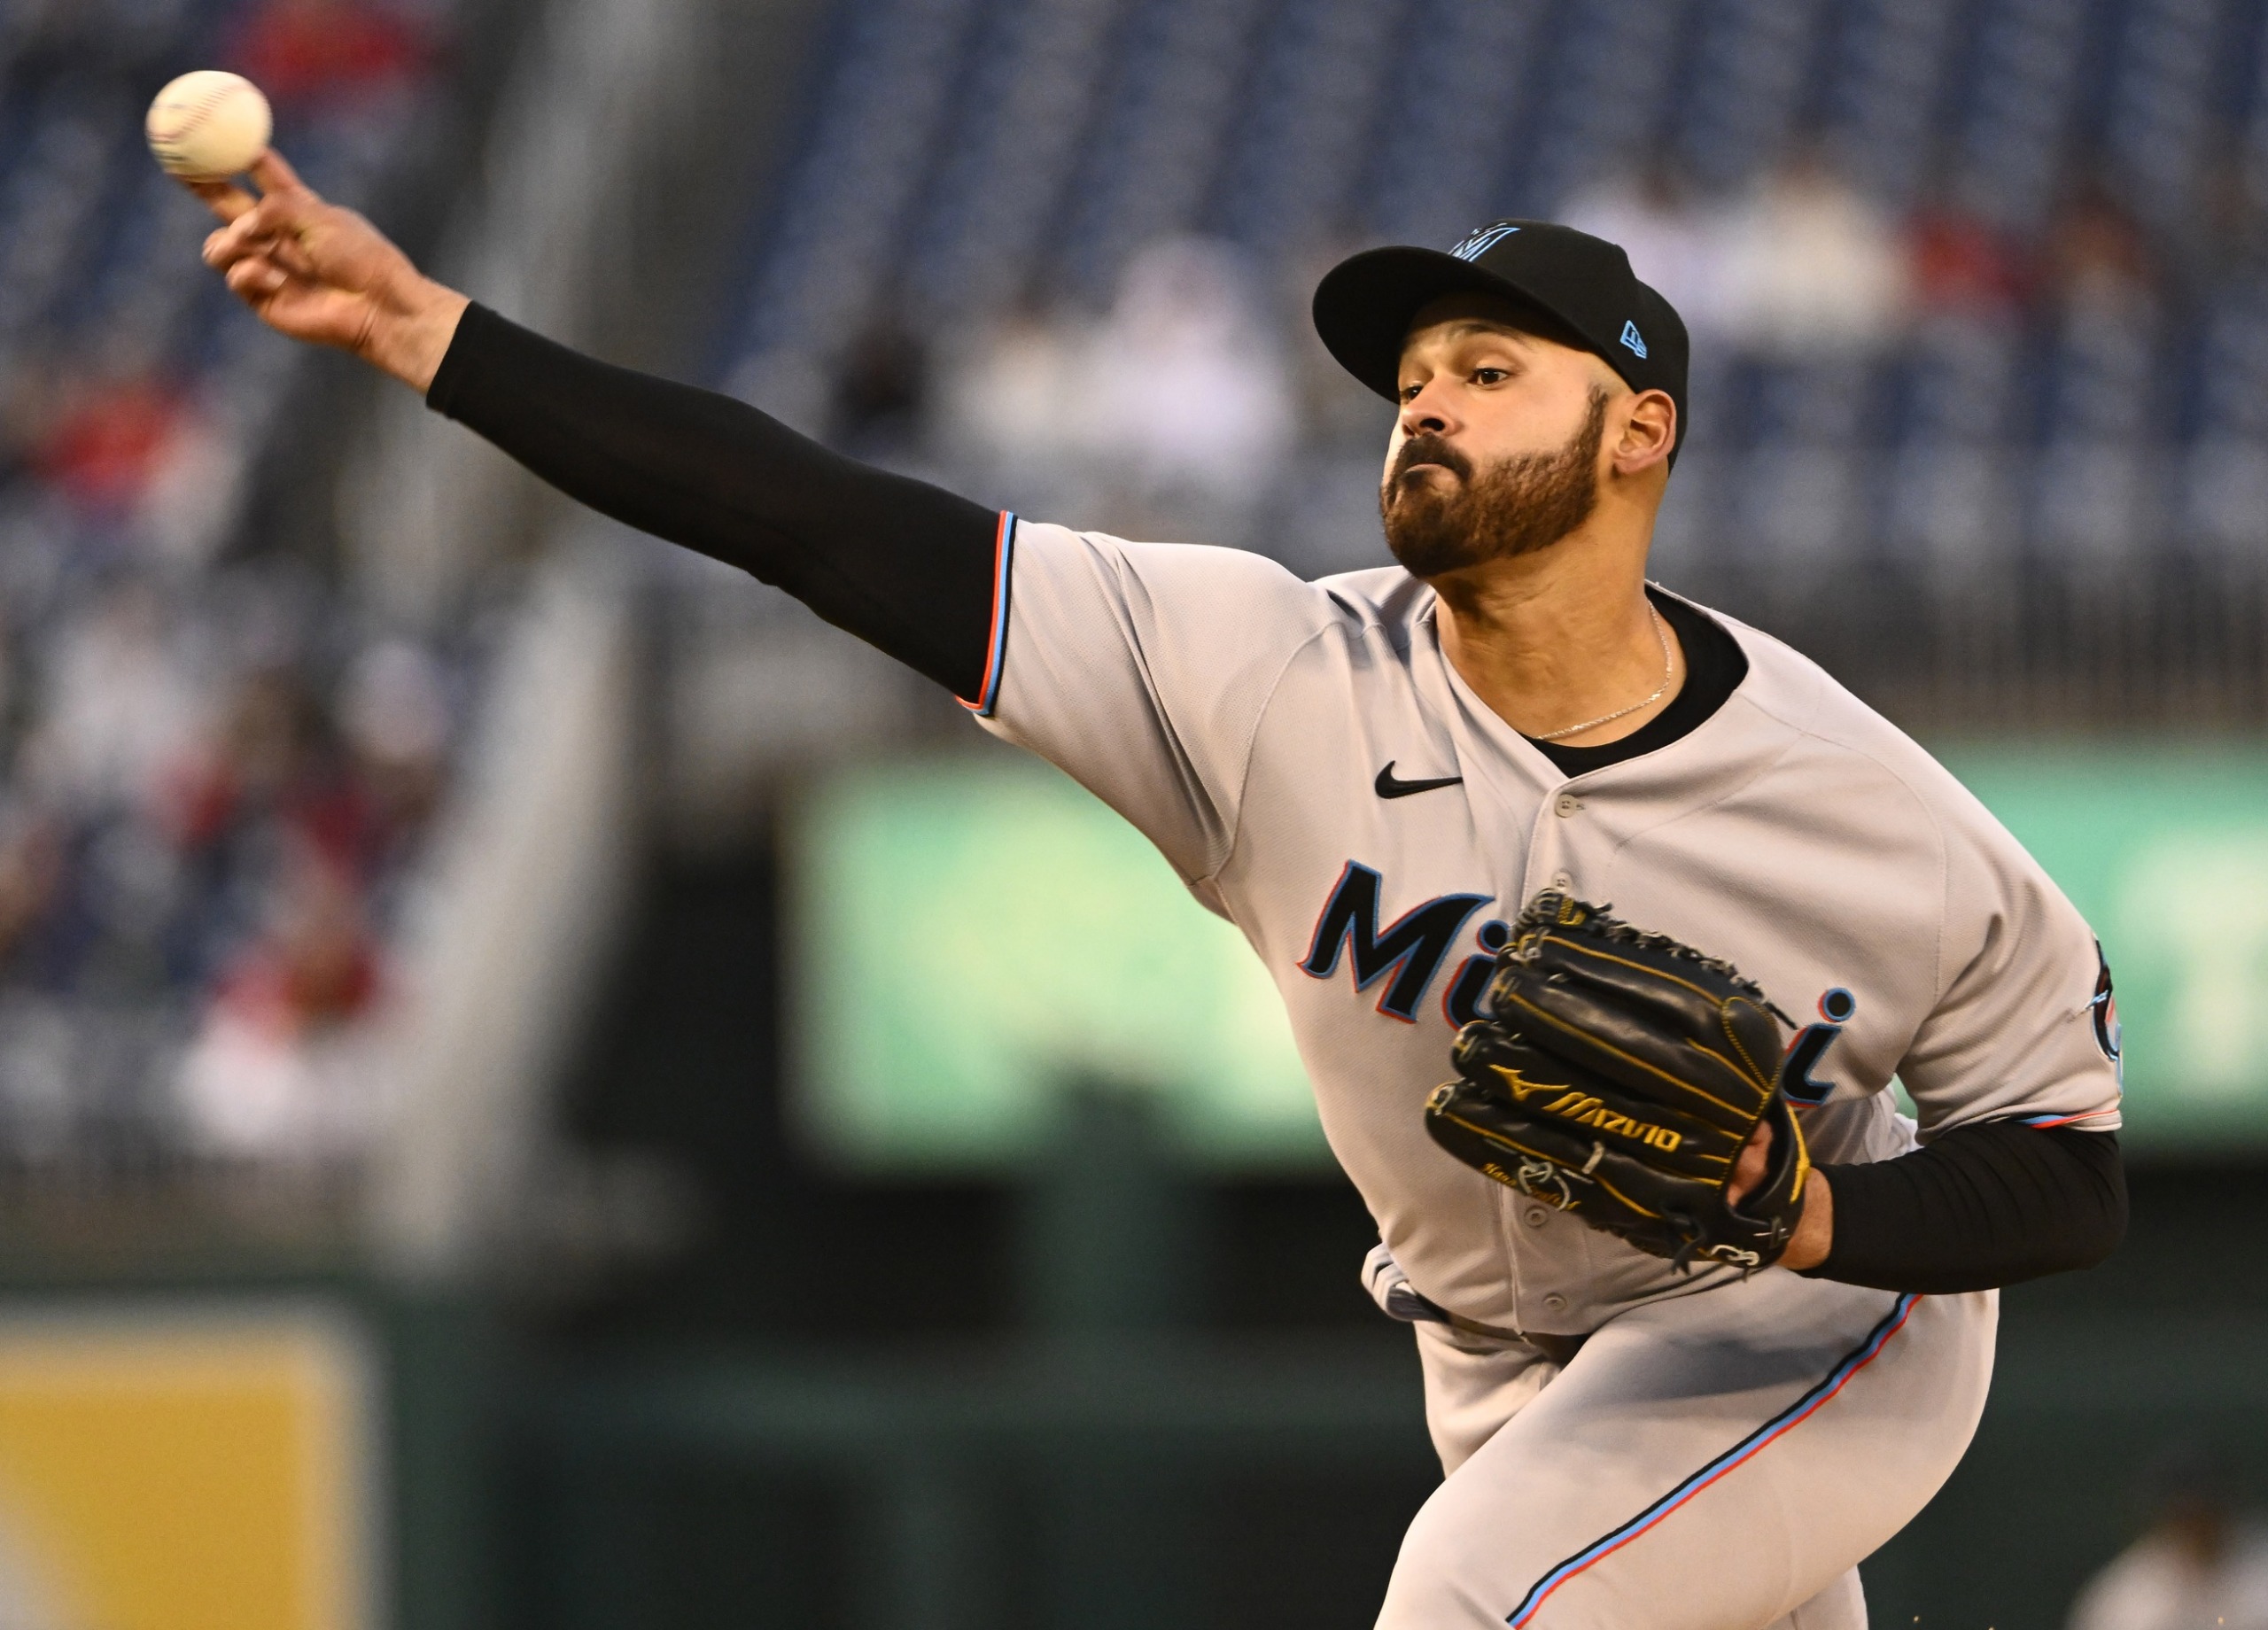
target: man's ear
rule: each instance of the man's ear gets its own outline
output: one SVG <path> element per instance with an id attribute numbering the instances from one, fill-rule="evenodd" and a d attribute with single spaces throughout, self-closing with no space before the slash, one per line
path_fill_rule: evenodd
<path id="1" fill-rule="evenodd" d="M 1612 466 L 1618 475 L 1629 476 L 1666 462 L 1676 444 L 1676 407 L 1666 391 L 1652 389 L 1637 393 L 1622 415 L 1622 429 L 1612 447 Z"/>

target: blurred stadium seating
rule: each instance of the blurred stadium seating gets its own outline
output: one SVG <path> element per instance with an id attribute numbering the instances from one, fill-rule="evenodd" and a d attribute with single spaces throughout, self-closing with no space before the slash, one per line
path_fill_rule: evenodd
<path id="1" fill-rule="evenodd" d="M 1382 417 L 1331 375 L 1304 330 L 1303 299 L 1330 252 L 1381 237 L 1448 244 L 1477 221 L 1504 213 L 1570 218 L 1618 236 L 1684 308 L 1697 338 L 1692 438 L 1673 487 L 1658 564 L 1666 580 L 1787 633 L 1911 719 L 1933 724 L 2256 719 L 2262 715 L 2260 562 L 2268 539 L 2268 431 L 2258 408 L 2268 346 L 2268 55 L 2257 5 L 2203 0 L 1730 0 L 1725 4 L 1205 0 L 853 0 L 838 8 L 799 159 L 750 228 L 742 295 L 714 363 L 719 378 L 789 419 L 858 440 L 892 400 L 928 405 L 885 427 L 888 449 L 1051 518 L 1243 540 L 1315 571 L 1377 557 L 1370 493 Z M 1297 438 L 1246 457 L 1236 504 L 1161 503 L 1099 462 L 1076 419 L 1115 370 L 1083 349 L 1099 332 L 1115 346 L 1145 247 L 1196 234 L 1242 265 L 1258 346 L 1280 354 Z M 996 432 L 1021 459 L 973 457 L 965 378 L 1012 348 L 1031 392 L 1035 326 L 1048 326 L 1081 379 L 1053 425 L 1008 413 Z M 907 378 L 875 380 L 877 345 Z"/>
<path id="2" fill-rule="evenodd" d="M 370 1067 L 369 1032 L 388 1003 L 401 892 L 445 790 L 470 680 L 469 646 L 450 628 L 388 628 L 319 561 L 278 549 L 248 524 L 309 397 L 307 359 L 272 342 L 194 265 L 209 218 L 149 162 L 139 120 L 151 87 L 182 68 L 222 60 L 260 75 L 278 105 L 278 136 L 318 187 L 365 205 L 420 160 L 419 121 L 431 122 L 432 69 L 461 18 L 453 0 L 376 11 L 311 0 L 72 0 L 0 7 L 0 644 L 6 700 L 0 800 L 0 1190 L 19 1225 L 43 1204 L 160 1194 L 189 1168 L 276 1167 L 313 1183 L 359 1154 L 387 1090 Z"/>

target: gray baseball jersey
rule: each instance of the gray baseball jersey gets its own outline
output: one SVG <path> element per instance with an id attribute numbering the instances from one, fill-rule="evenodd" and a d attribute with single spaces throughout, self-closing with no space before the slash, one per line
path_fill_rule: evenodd
<path id="1" fill-rule="evenodd" d="M 1851 1630 L 1865 1621 L 1853 1565 L 1921 1508 L 1967 1445 L 1991 1371 L 1993 1293 L 1921 1299 L 1767 1271 L 1746 1280 L 1724 1269 L 1690 1276 L 1481 1176 L 1433 1145 L 1420 1113 L 1522 901 L 1553 885 L 1729 959 L 1805 1024 L 1785 1071 L 1815 1159 L 1839 1163 L 1894 1158 L 1937 1130 L 1988 1118 L 2116 1129 L 2120 1091 L 2097 945 L 2079 914 L 1992 816 L 1916 745 L 1789 647 L 1723 617 L 1748 659 L 1746 678 L 1705 723 L 1661 749 L 1571 778 L 1479 700 L 1443 656 L 1432 591 L 1391 567 L 1305 583 L 1252 554 L 1144 543 L 1022 522 L 1004 526 L 995 651 L 980 710 L 989 728 L 1060 765 L 1151 838 L 1200 902 L 1239 927 L 1280 989 L 1331 1145 L 1377 1219 L 1383 1242 L 1365 1277 L 1390 1311 L 1401 1280 L 1464 1323 L 1419 1326 L 1430 1425 L 1449 1476 L 1405 1541 L 1381 1626 L 1648 1625 L 1655 1630 Z M 1765 1574 L 1689 1564 L 1730 1526 L 1775 1559 Z M 1895 1113 L 1886 1088 L 1895 1074 L 1914 1098 L 1919 1126 Z M 1597 1334 L 1560 1373 L 1567 1338 Z"/>
<path id="2" fill-rule="evenodd" d="M 2117 1126 L 2117 1066 L 2096 1034 L 2099 951 L 2084 920 L 2018 843 L 1929 755 L 1809 662 L 1771 637 L 1720 617 L 1747 654 L 1749 674 L 1713 718 L 1666 748 L 1571 779 L 1476 697 L 1441 653 L 1432 592 L 1394 567 L 1304 583 L 1259 555 L 1199 547 L 1133 543 L 1025 521 L 1014 528 L 1013 594 L 990 727 L 1059 765 L 1150 836 L 1202 904 L 1238 924 L 1281 990 L 1330 1142 L 1416 1289 L 1456 1315 L 1504 1329 L 1576 1335 L 1645 1299 L 1692 1288 L 1666 1264 L 1486 1179 L 1431 1143 L 1420 1114 L 1507 920 L 1534 891 L 1553 884 L 1733 961 L 1789 1013 L 1816 1018 L 1800 1036 L 1807 1137 L 1821 1161 L 1881 1160 L 1913 1146 L 1884 1088 L 1896 1073 L 1918 1107 L 1921 1134 L 1990 1117 Z"/>

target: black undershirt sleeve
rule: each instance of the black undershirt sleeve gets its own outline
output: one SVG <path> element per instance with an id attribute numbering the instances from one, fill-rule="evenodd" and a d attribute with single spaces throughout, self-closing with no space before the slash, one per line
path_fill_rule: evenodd
<path id="1" fill-rule="evenodd" d="M 1822 1166 L 1833 1193 L 1833 1237 L 1829 1257 L 1807 1272 L 1814 1277 L 1903 1292 L 1948 1293 L 1992 1288 L 2101 1262 L 2123 1238 L 2127 1217 L 2126 1193 L 2117 1135 L 2068 1128 L 2036 1129 L 2011 1120 L 1969 1124 L 1946 1131 L 1913 1153 L 1876 1163 Z"/>
<path id="2" fill-rule="evenodd" d="M 530 332 L 477 304 L 468 309 L 427 394 L 428 406 L 470 428 L 561 491 L 617 520 L 740 568 L 796 596 L 817 613 L 969 700 L 983 687 L 993 623 L 998 513 L 919 481 L 884 472 L 837 454 L 734 399 L 605 364 Z"/>

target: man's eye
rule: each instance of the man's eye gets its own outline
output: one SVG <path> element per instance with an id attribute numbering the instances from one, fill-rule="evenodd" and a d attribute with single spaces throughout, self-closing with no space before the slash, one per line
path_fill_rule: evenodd
<path id="1" fill-rule="evenodd" d="M 1400 392 L 1400 400 L 1405 403 L 1414 400 L 1423 388 L 1419 385 L 1413 384 L 1402 386 Z"/>
<path id="2" fill-rule="evenodd" d="M 1474 369 L 1472 376 L 1472 382 L 1480 384 L 1494 384 L 1510 377 L 1509 370 L 1493 367 L 1484 367 Z"/>

